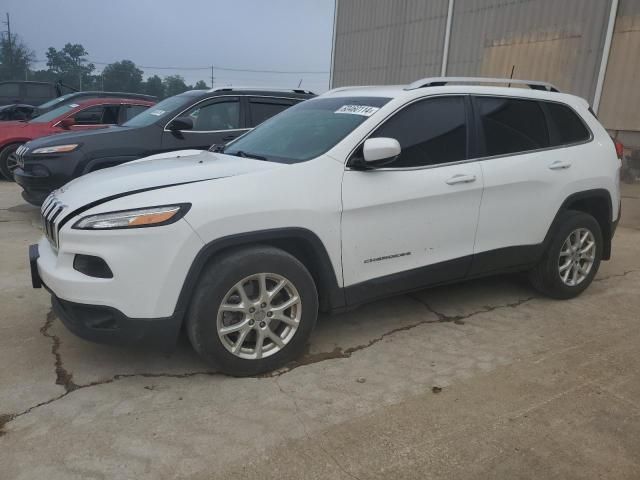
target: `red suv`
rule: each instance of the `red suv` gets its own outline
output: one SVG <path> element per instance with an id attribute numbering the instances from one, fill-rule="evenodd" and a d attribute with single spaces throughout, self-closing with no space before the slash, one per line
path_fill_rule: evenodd
<path id="1" fill-rule="evenodd" d="M 72 103 L 66 103 L 27 122 L 18 121 L 0 123 L 0 173 L 9 180 L 13 180 L 13 171 L 17 166 L 17 159 L 14 153 L 23 144 L 34 139 L 54 134 L 75 131 L 80 131 L 107 127 L 122 124 L 156 103 L 148 100 L 120 98 L 98 98 Z"/>

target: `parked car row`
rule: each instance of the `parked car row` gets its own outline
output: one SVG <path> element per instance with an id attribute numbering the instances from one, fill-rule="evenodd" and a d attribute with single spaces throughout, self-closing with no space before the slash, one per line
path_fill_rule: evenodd
<path id="1" fill-rule="evenodd" d="M 211 90 L 193 90 L 164 100 L 151 108 L 152 101 L 142 98 L 103 98 L 87 100 L 67 99 L 55 108 L 27 122 L 0 122 L 0 170 L 8 178 L 14 179 L 24 188 L 23 197 L 32 204 L 40 205 L 49 193 L 74 178 L 87 173 L 162 152 L 185 149 L 209 149 L 212 145 L 227 143 L 274 115 L 299 102 L 315 96 L 311 92 L 295 89 L 240 89 L 228 87 Z"/>
<path id="2" fill-rule="evenodd" d="M 99 98 L 77 101 L 66 101 L 27 122 L 23 121 L 4 122 L 0 123 L 0 172 L 9 180 L 13 179 L 15 170 L 18 165 L 18 159 L 17 150 L 30 140 L 68 131 L 78 132 L 98 129 L 125 122 L 156 103 L 145 99 L 111 97 L 112 98 Z"/>
<path id="3" fill-rule="evenodd" d="M 33 285 L 51 290 L 53 308 L 68 329 L 81 337 L 99 342 L 174 345 L 180 331 L 185 330 L 195 350 L 218 371 L 234 375 L 255 375 L 281 367 L 303 353 L 320 311 L 342 311 L 376 299 L 429 286 L 505 272 L 526 271 L 538 291 L 559 300 L 577 296 L 590 285 L 602 261 L 611 257 L 612 240 L 620 215 L 620 153 L 585 101 L 542 82 L 490 79 L 489 83 L 503 83 L 531 89 L 486 86 L 487 79 L 427 78 L 405 86 L 339 88 L 303 102 L 308 94 L 228 90 L 185 94 L 161 102 L 119 127 L 102 131 L 65 134 L 28 143 L 22 151 L 16 177 L 33 193 L 26 179 L 41 177 L 48 188 L 86 171 L 95 162 L 126 161 L 158 151 L 162 153 L 83 176 L 52 192 L 41 207 L 45 236 L 29 249 Z M 212 134 L 206 142 L 228 142 L 209 151 L 173 149 L 206 146 L 199 136 Z M 286 110 L 256 126 L 268 116 L 289 106 Z M 68 161 L 69 171 L 57 170 Z"/>

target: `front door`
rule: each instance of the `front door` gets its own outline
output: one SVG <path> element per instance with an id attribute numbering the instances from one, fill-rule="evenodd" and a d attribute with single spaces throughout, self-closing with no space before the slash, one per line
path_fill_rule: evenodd
<path id="1" fill-rule="evenodd" d="M 348 303 L 355 303 L 409 289 L 464 277 L 471 263 L 483 185 L 482 171 L 478 163 L 468 161 L 467 99 L 462 96 L 444 96 L 419 100 L 402 109 L 379 127 L 370 137 L 396 137 L 402 148 L 402 154 L 392 163 L 376 170 L 360 171 L 347 168 L 343 181 L 343 214 L 342 219 L 343 271 Z M 359 148 L 354 155 L 360 155 Z"/>
<path id="2" fill-rule="evenodd" d="M 200 102 L 179 116 L 191 117 L 194 126 L 191 130 L 170 131 L 165 128 L 163 132 L 162 146 L 164 150 L 201 149 L 207 149 L 214 144 L 227 143 L 248 130 L 244 124 L 244 117 L 241 110 L 241 103 L 239 97 L 220 97 Z"/>

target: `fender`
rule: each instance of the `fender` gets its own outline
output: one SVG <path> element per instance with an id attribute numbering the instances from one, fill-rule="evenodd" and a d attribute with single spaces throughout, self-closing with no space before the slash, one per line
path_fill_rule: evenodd
<path id="1" fill-rule="evenodd" d="M 12 138 L 6 142 L 1 145 L 0 146 L 0 151 L 9 146 L 10 146 L 14 144 L 24 144 L 34 139 L 31 138 Z"/>
<path id="2" fill-rule="evenodd" d="M 611 244 L 613 235 L 617 221 L 613 221 L 612 216 L 613 207 L 611 195 L 609 191 L 605 189 L 592 189 L 571 194 L 564 200 L 554 218 L 543 242 L 545 251 L 558 225 L 559 219 L 562 213 L 570 209 L 570 205 L 585 200 L 596 198 L 604 200 L 606 207 L 606 219 L 597 219 L 601 225 L 604 244 L 602 258 L 604 260 L 609 260 L 611 256 Z"/>
<path id="3" fill-rule="evenodd" d="M 250 245 L 261 244 L 271 245 L 289 252 L 302 261 L 312 274 L 318 285 L 321 311 L 342 311 L 346 305 L 344 291 L 339 285 L 332 263 L 325 247 L 319 237 L 308 229 L 296 227 L 289 228 L 277 228 L 231 235 L 217 239 L 207 244 L 198 252 L 188 272 L 179 295 L 174 314 L 182 320 L 188 309 L 191 298 L 204 267 L 220 253 L 224 250 Z"/>

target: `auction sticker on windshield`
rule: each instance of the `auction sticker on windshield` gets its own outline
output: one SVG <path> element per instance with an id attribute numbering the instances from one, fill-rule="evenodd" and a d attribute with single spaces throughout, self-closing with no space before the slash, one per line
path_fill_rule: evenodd
<path id="1" fill-rule="evenodd" d="M 351 114 L 360 115 L 368 117 L 374 114 L 380 108 L 371 106 L 359 105 L 344 105 L 333 113 Z"/>
<path id="2" fill-rule="evenodd" d="M 149 113 L 151 114 L 149 115 L 160 116 L 167 112 L 166 111 L 158 109 L 159 110 L 155 110 Z"/>

